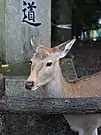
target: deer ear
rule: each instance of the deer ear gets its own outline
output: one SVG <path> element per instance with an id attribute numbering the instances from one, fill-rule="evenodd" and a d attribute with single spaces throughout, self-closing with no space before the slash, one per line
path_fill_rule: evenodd
<path id="1" fill-rule="evenodd" d="M 53 48 L 53 52 L 57 54 L 59 57 L 60 58 L 61 58 L 65 57 L 70 50 L 76 40 L 75 38 L 70 41 L 65 42 L 61 44 L 56 47 Z"/>

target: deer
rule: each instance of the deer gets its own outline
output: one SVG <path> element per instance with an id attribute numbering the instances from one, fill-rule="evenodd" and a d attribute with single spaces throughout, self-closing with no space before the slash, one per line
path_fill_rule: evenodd
<path id="1" fill-rule="evenodd" d="M 95 74 L 79 78 L 73 81 L 68 81 L 63 77 L 59 62 L 60 60 L 66 56 L 72 47 L 76 40 L 75 38 L 71 39 L 73 40 L 67 41 L 55 47 L 51 48 L 52 47 L 47 47 L 43 45 L 39 45 L 36 49 L 36 51 L 30 61 L 31 67 L 31 69 L 30 74 L 26 80 L 25 85 L 25 87 L 26 89 L 36 91 L 34 90 L 39 90 L 39 88 L 44 88 L 42 89 L 44 92 L 42 96 L 48 98 L 78 98 L 101 97 L 101 72 L 95 73 Z M 71 129 L 79 133 L 79 135 L 98 135 L 98 129 L 101 125 L 101 114 L 63 114 L 64 117 L 70 125 Z M 32 40 L 31 43 L 33 44 Z"/>

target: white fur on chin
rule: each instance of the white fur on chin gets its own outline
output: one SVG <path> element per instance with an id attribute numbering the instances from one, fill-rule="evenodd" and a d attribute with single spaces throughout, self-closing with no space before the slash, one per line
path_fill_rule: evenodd
<path id="1" fill-rule="evenodd" d="M 39 87 L 40 86 L 35 86 L 34 88 L 33 86 L 31 90 L 34 91 L 38 89 Z"/>

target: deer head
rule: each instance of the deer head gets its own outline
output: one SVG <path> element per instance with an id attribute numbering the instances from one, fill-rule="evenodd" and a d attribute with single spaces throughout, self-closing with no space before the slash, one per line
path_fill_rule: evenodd
<path id="1" fill-rule="evenodd" d="M 65 42 L 64 43 L 57 46 L 53 48 L 51 48 L 41 45 L 40 46 L 36 48 L 36 51 L 34 55 L 30 61 L 31 67 L 31 72 L 25 84 L 26 89 L 33 90 L 35 90 L 40 87 L 46 85 L 46 84 L 52 82 L 50 81 L 54 80 L 55 74 L 57 70 L 58 72 L 59 63 L 59 59 L 65 57 L 70 50 L 76 40 L 77 39 L 72 39 L 71 41 Z"/>

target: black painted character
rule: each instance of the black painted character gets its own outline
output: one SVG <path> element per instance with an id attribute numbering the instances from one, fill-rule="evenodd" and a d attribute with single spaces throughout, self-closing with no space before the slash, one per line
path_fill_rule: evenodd
<path id="1" fill-rule="evenodd" d="M 29 3 L 25 2 L 27 1 L 23 1 L 23 5 L 26 6 L 23 10 L 22 10 L 24 14 L 23 21 L 24 22 L 28 23 L 29 24 L 34 26 L 38 26 L 42 24 L 40 23 L 35 22 L 35 13 L 34 9 L 36 8 L 35 3 L 33 0 L 32 3 L 27 2 Z"/>

